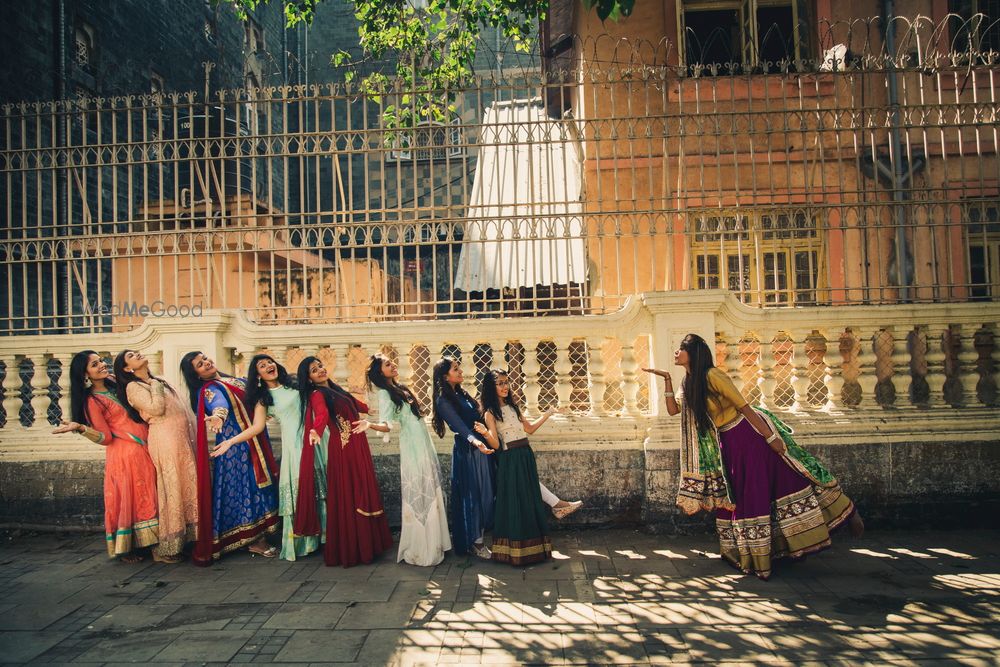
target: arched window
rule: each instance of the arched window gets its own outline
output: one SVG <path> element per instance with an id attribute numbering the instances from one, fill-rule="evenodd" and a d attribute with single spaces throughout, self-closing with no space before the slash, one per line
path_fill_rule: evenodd
<path id="1" fill-rule="evenodd" d="M 75 29 L 75 44 L 74 59 L 77 66 L 88 72 L 92 72 L 96 62 L 94 32 L 90 26 L 80 22 Z"/>

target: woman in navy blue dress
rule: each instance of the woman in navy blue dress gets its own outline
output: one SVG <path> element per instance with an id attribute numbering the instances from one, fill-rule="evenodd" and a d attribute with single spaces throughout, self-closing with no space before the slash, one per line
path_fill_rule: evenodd
<path id="1" fill-rule="evenodd" d="M 491 553 L 484 543 L 483 533 L 493 527 L 496 470 L 491 456 L 493 452 L 475 432 L 475 426 L 481 417 L 478 404 L 462 387 L 463 375 L 459 362 L 451 357 L 443 357 L 433 367 L 433 413 L 432 424 L 439 437 L 444 437 L 446 425 L 455 434 L 452 463 L 450 512 L 453 548 L 457 554 L 473 553 L 481 558 L 490 559 Z"/>

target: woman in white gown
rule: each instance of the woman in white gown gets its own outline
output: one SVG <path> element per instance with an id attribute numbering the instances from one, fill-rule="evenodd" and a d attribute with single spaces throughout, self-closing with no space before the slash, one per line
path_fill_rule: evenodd
<path id="1" fill-rule="evenodd" d="M 355 426 L 355 432 L 361 432 L 369 428 L 385 433 L 390 432 L 392 423 L 399 423 L 399 438 L 402 512 L 402 524 L 397 561 L 420 566 L 432 566 L 440 563 L 451 546 L 438 459 L 426 424 L 423 419 L 416 398 L 408 388 L 397 382 L 398 370 L 396 364 L 383 354 L 372 355 L 367 372 L 368 389 L 377 393 L 379 422 L 359 421 Z"/>

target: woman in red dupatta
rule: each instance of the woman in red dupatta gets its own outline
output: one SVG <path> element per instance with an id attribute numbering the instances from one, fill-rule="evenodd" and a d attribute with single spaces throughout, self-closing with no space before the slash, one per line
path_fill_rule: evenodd
<path id="1" fill-rule="evenodd" d="M 277 550 L 267 544 L 266 534 L 276 532 L 278 520 L 277 483 L 277 469 L 266 431 L 245 442 L 222 447 L 218 445 L 247 429 L 253 423 L 244 405 L 245 384 L 242 379 L 222 375 L 211 360 L 200 352 L 190 352 L 183 357 L 180 367 L 190 392 L 192 407 L 197 414 L 196 462 L 198 482 L 199 521 L 198 536 L 192 560 L 197 565 L 207 566 L 224 554 L 249 545 L 250 553 L 270 558 L 277 555 Z"/>
<path id="2" fill-rule="evenodd" d="M 327 446 L 327 537 L 324 549 L 325 565 L 349 567 L 359 563 L 369 563 L 393 544 L 381 499 L 367 437 L 358 423 L 368 407 L 329 379 L 327 371 L 318 357 L 308 356 L 298 366 L 298 381 L 304 413 L 303 420 L 306 442 L 300 471 L 299 490 L 310 489 L 311 485 L 307 477 L 311 471 L 311 446 Z M 307 534 L 305 524 L 316 517 L 304 515 L 296 518 L 296 534 Z"/>

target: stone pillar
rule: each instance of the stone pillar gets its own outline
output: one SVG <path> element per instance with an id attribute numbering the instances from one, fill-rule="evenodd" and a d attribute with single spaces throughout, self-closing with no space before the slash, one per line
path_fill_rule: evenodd
<path id="1" fill-rule="evenodd" d="M 624 412 L 630 415 L 637 415 L 640 413 L 637 400 L 639 391 L 638 376 L 638 364 L 636 360 L 633 341 L 622 341 L 622 359 L 621 363 L 622 373 L 622 388 L 624 399 Z"/>
<path id="2" fill-rule="evenodd" d="M 736 388 L 742 393 L 744 386 L 744 381 L 742 373 L 742 358 L 739 351 L 739 340 L 734 343 L 726 342 L 726 353 L 724 370 L 733 383 Z"/>
<path id="3" fill-rule="evenodd" d="M 220 369 L 227 372 L 231 371 L 228 351 L 225 342 L 233 318 L 232 314 L 219 310 L 205 311 L 202 317 L 172 318 L 160 318 L 151 322 L 147 319 L 147 325 L 155 332 L 156 340 L 162 351 L 162 377 L 175 387 L 186 389 L 180 371 L 179 364 L 185 354 L 192 351 L 199 351 L 215 361 Z"/>
<path id="4" fill-rule="evenodd" d="M 34 415 L 32 427 L 45 429 L 48 425 L 48 409 L 51 404 L 51 400 L 48 393 L 50 382 L 47 372 L 47 366 L 50 355 L 44 354 L 38 354 L 30 357 L 33 367 L 33 371 L 30 382 L 32 389 L 30 402 Z"/>
<path id="5" fill-rule="evenodd" d="M 824 334 L 826 341 L 826 350 L 823 356 L 824 370 L 824 383 L 827 393 L 827 399 L 824 408 L 827 412 L 834 411 L 842 407 L 842 391 L 844 383 L 843 372 L 843 357 L 840 352 L 840 332 L 838 331 L 833 339 L 828 335 Z"/>
<path id="6" fill-rule="evenodd" d="M 932 324 L 924 326 L 927 349 L 926 355 L 927 371 L 926 380 L 928 384 L 928 406 L 932 408 L 950 407 L 945 401 L 943 389 L 946 381 L 945 366 L 946 355 L 943 346 L 943 337 L 948 328 L 945 324 Z"/>
<path id="7" fill-rule="evenodd" d="M 538 410 L 539 398 L 541 390 L 538 379 L 540 367 L 537 348 L 539 343 L 539 339 L 522 339 L 521 343 L 524 348 L 524 362 L 522 367 L 523 381 L 523 393 L 525 400 L 525 408 L 531 414 L 536 414 Z"/>
<path id="8" fill-rule="evenodd" d="M 875 388 L 878 382 L 876 365 L 877 357 L 874 348 L 874 341 L 879 329 L 866 329 L 862 331 L 857 328 L 852 328 L 852 332 L 856 337 L 859 345 L 858 352 L 858 376 L 857 380 L 861 390 L 859 408 L 866 409 L 873 409 L 879 407 L 876 399 Z"/>
<path id="9" fill-rule="evenodd" d="M 809 370 L 810 362 L 806 349 L 808 337 L 808 332 L 793 333 L 793 357 L 791 361 L 792 367 L 791 385 L 794 393 L 794 399 L 791 408 L 795 412 L 807 410 L 810 406 L 808 394 L 810 382 Z"/>
<path id="10" fill-rule="evenodd" d="M 18 355 L 3 358 L 6 368 L 6 373 L 4 381 L 3 403 L 6 419 L 4 431 L 9 437 L 13 432 L 21 430 L 20 417 L 20 409 L 21 405 L 20 390 L 22 385 L 19 368 L 22 358 Z"/>
<path id="11" fill-rule="evenodd" d="M 331 375 L 334 382 L 346 390 L 350 390 L 349 384 L 350 372 L 348 363 L 351 347 L 349 344 L 338 344 L 331 346 L 336 354 L 336 364 L 334 372 Z"/>
<path id="12" fill-rule="evenodd" d="M 892 371 L 891 381 L 894 389 L 895 397 L 893 407 L 900 409 L 912 407 L 909 393 L 912 382 L 910 357 L 907 346 L 908 330 L 901 326 L 894 326 L 891 331 L 892 339 L 891 361 Z"/>
<path id="13" fill-rule="evenodd" d="M 74 353 L 64 352 L 60 352 L 54 355 L 55 359 L 60 363 L 60 371 L 59 384 L 60 396 L 58 400 L 58 404 L 61 412 L 61 419 L 67 422 L 72 421 L 71 408 L 70 385 L 70 366 Z"/>
<path id="14" fill-rule="evenodd" d="M 959 378 L 962 390 L 962 407 L 976 407 L 980 405 L 977 388 L 979 381 L 979 370 L 978 366 L 979 354 L 975 347 L 975 335 L 980 325 L 975 324 L 963 324 L 960 328 L 960 346 L 957 358 L 959 365 Z"/>
<path id="15" fill-rule="evenodd" d="M 590 401 L 590 415 L 599 417 L 605 415 L 604 395 L 606 391 L 605 371 L 602 353 L 603 338 L 587 338 L 588 360 L 588 385 Z"/>
<path id="16" fill-rule="evenodd" d="M 765 407 L 771 409 L 775 408 L 774 395 L 777 383 L 774 374 L 775 364 L 773 339 L 775 334 L 769 333 L 761 336 L 759 368 L 757 376 L 757 383 L 760 393 L 760 403 Z"/>
<path id="17" fill-rule="evenodd" d="M 558 399 L 558 407 L 567 411 L 570 407 L 570 401 L 573 387 L 572 382 L 572 363 L 570 359 L 570 350 L 573 340 L 571 339 L 565 339 L 556 342 L 556 358 L 555 363 L 556 385 L 555 389 Z"/>

